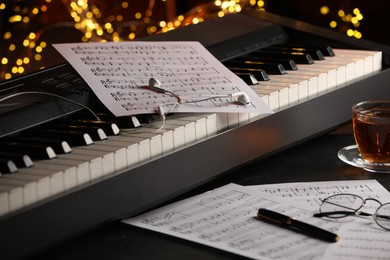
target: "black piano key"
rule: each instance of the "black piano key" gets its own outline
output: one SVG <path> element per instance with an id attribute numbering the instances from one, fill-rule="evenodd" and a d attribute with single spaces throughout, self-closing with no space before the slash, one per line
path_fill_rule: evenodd
<path id="1" fill-rule="evenodd" d="M 107 139 L 107 135 L 105 133 L 102 129 L 98 127 L 77 125 L 62 125 L 54 123 L 50 124 L 43 126 L 47 129 L 57 130 L 66 131 L 73 131 L 88 134 L 92 139 L 97 141 L 99 140 L 103 140 Z"/>
<path id="2" fill-rule="evenodd" d="M 14 142 L 6 143 L 4 142 L 0 144 L 0 150 L 2 151 L 13 152 L 17 153 L 21 155 L 25 154 L 29 155 L 32 159 L 40 160 L 45 159 L 52 159 L 56 157 L 56 154 L 53 148 L 49 146 L 45 145 L 35 144 L 27 144 Z"/>
<path id="3" fill-rule="evenodd" d="M 146 121 L 145 122 L 149 123 L 152 121 L 149 121 L 148 117 L 144 117 L 134 116 L 125 116 L 117 117 L 111 114 L 107 113 L 99 113 L 98 116 L 102 121 L 106 121 L 115 123 L 118 127 L 123 128 L 136 128 L 141 126 L 142 119 Z M 138 118 L 142 118 L 141 122 Z"/>
<path id="4" fill-rule="evenodd" d="M 294 60 L 290 59 L 275 58 L 265 57 L 260 57 L 254 53 L 249 54 L 249 55 L 237 58 L 237 59 L 242 60 L 257 61 L 271 63 L 279 63 L 283 65 L 286 70 L 297 70 L 298 68 Z"/>
<path id="5" fill-rule="evenodd" d="M 57 140 L 64 140 L 69 143 L 69 144 L 74 146 L 81 145 L 89 145 L 93 144 L 93 140 L 90 136 L 89 134 L 81 132 L 73 131 L 60 130 L 44 129 L 33 128 L 23 133 L 24 136 L 30 136 L 34 137 L 45 136 L 45 138 Z"/>
<path id="6" fill-rule="evenodd" d="M 26 154 L 22 154 L 6 152 L 0 151 L 0 157 L 4 159 L 12 160 L 18 168 L 28 168 L 33 166 L 34 164 L 30 156 Z"/>
<path id="7" fill-rule="evenodd" d="M 117 135 L 121 132 L 120 131 L 119 127 L 114 123 L 107 121 L 88 120 L 66 119 L 62 119 L 64 120 L 55 121 L 60 123 L 61 124 L 69 124 L 85 126 L 92 127 L 97 127 L 103 129 L 104 132 L 108 135 Z"/>
<path id="8" fill-rule="evenodd" d="M 250 85 L 254 85 L 258 83 L 258 82 L 254 75 L 250 73 L 238 72 L 234 73 L 243 80 L 246 84 Z"/>
<path id="9" fill-rule="evenodd" d="M 59 154 L 63 154 L 70 153 L 72 150 L 69 144 L 65 140 L 51 139 L 43 137 L 26 137 L 22 134 L 14 139 L 18 140 L 20 142 L 32 144 L 43 144 L 48 145 L 53 148 L 56 153 Z"/>
<path id="10" fill-rule="evenodd" d="M 306 53 L 300 52 L 285 52 L 271 51 L 260 50 L 254 52 L 261 57 L 280 58 L 285 58 L 294 60 L 295 63 L 300 64 L 311 64 L 315 63 L 311 55 Z"/>
<path id="11" fill-rule="evenodd" d="M 232 61 L 227 61 L 222 63 L 227 67 L 239 67 L 246 68 L 261 69 L 265 70 L 268 74 L 276 74 L 281 75 L 286 74 L 286 71 L 283 65 L 281 64 L 274 63 L 256 62 L 245 61 L 231 60 Z"/>
<path id="12" fill-rule="evenodd" d="M 142 115 L 137 115 L 135 116 L 140 123 L 145 124 L 151 123 L 155 121 L 157 117 L 158 120 L 160 118 L 154 114 L 140 114 Z"/>
<path id="13" fill-rule="evenodd" d="M 324 55 L 327 56 L 331 57 L 335 56 L 335 54 L 331 46 L 325 46 L 323 47 L 319 47 L 319 48 Z"/>
<path id="14" fill-rule="evenodd" d="M 269 80 L 269 77 L 266 71 L 262 69 L 241 68 L 232 67 L 228 67 L 228 69 L 235 73 L 240 73 L 244 72 L 245 73 L 250 73 L 254 75 L 257 81 L 265 81 Z"/>
<path id="15" fill-rule="evenodd" d="M 331 57 L 335 56 L 335 54 L 332 47 L 331 46 L 323 45 L 325 46 L 308 45 L 298 44 L 294 44 L 292 45 L 278 45 L 276 46 L 285 47 L 302 48 L 312 49 L 319 50 L 320 50 L 322 54 L 326 57 Z"/>
<path id="16" fill-rule="evenodd" d="M 308 54 L 310 54 L 314 60 L 323 60 L 325 59 L 323 54 L 320 49 L 313 48 L 299 47 L 295 47 L 277 46 L 271 46 L 261 50 L 269 51 L 292 52 L 300 52 Z"/>
<path id="17" fill-rule="evenodd" d="M 3 174 L 7 174 L 17 172 L 18 170 L 17 166 L 15 164 L 12 160 L 0 158 L 0 177 Z"/>

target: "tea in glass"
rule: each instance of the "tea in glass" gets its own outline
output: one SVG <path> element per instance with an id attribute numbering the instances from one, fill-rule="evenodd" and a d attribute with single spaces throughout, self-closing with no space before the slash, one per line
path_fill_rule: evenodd
<path id="1" fill-rule="evenodd" d="M 353 112 L 353 129 L 355 140 L 362 158 L 369 163 L 385 164 L 390 163 L 390 101 L 364 101 L 353 106 L 352 110 Z"/>

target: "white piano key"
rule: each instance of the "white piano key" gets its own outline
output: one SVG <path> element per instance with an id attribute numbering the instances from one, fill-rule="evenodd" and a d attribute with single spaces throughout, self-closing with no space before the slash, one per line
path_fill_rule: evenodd
<path id="1" fill-rule="evenodd" d="M 264 83 L 264 84 L 268 84 L 275 85 L 276 82 L 282 82 L 287 85 L 285 87 L 289 87 L 293 84 L 297 84 L 298 101 L 302 101 L 307 100 L 308 96 L 308 80 L 300 80 L 298 75 L 298 78 L 292 77 L 288 78 L 286 77 L 282 77 L 285 75 L 273 75 L 273 77 L 271 77 L 269 82 Z M 263 82 L 258 83 L 263 84 Z"/>
<path id="2" fill-rule="evenodd" d="M 100 150 L 94 148 L 95 144 L 90 146 L 85 146 L 75 147 L 73 150 L 73 154 L 91 155 L 97 158 L 99 157 L 102 158 L 102 165 L 101 163 L 102 171 L 102 175 L 104 176 L 109 174 L 115 172 L 115 164 L 114 153 Z M 96 178 L 91 178 L 92 180 Z"/>
<path id="3" fill-rule="evenodd" d="M 238 113 L 227 113 L 227 123 L 229 128 L 235 127 L 238 126 L 239 122 Z"/>
<path id="4" fill-rule="evenodd" d="M 165 129 L 172 130 L 173 132 L 173 139 L 174 147 L 175 149 L 183 147 L 185 144 L 185 137 L 184 128 L 183 126 L 171 125 L 167 122 L 164 127 Z"/>
<path id="5" fill-rule="evenodd" d="M 28 205 L 38 201 L 49 196 L 50 196 L 50 184 L 48 176 L 46 176 L 42 177 L 42 176 L 24 172 L 23 171 L 22 172 L 23 168 L 16 173 L 10 174 L 6 176 L 6 178 L 13 179 L 21 180 L 26 182 L 27 183 L 35 183 L 33 184 L 36 188 L 36 192 L 30 193 L 25 195 L 29 197 L 26 197 L 24 200 L 26 205 Z"/>
<path id="6" fill-rule="evenodd" d="M 138 146 L 139 160 L 141 162 L 148 160 L 151 158 L 150 144 L 150 140 L 148 139 L 143 139 L 138 142 Z"/>
<path id="7" fill-rule="evenodd" d="M 123 143 L 126 148 L 127 162 L 129 166 L 132 166 L 148 159 L 150 159 L 151 155 L 150 147 L 150 143 L 149 139 L 146 139 L 146 140 L 141 137 L 126 135 L 125 135 L 121 133 L 119 135 L 110 137 L 111 141 L 118 141 L 123 142 Z"/>
<path id="8" fill-rule="evenodd" d="M 354 61 L 355 63 L 355 71 L 356 77 L 360 77 L 362 72 L 364 74 L 362 75 L 367 75 L 373 72 L 374 62 L 374 55 L 379 52 L 356 50 L 350 50 L 336 49 L 335 51 L 336 55 L 343 60 L 349 59 Z"/>
<path id="9" fill-rule="evenodd" d="M 299 82 L 299 80 L 297 80 L 298 83 L 291 82 L 288 78 L 279 80 L 279 77 L 278 79 L 274 81 L 260 82 L 260 83 L 256 85 L 262 86 L 269 87 L 273 89 L 279 89 L 277 90 L 287 89 L 288 92 L 289 104 L 293 104 L 298 102 L 300 100 L 299 97 L 299 89 L 302 88 L 304 89 L 307 88 L 307 82 L 306 80 Z"/>
<path id="10" fill-rule="evenodd" d="M 52 193 L 51 190 L 51 177 L 52 171 L 44 169 L 39 169 L 35 167 L 30 167 L 32 168 L 25 168 L 19 169 L 18 174 L 25 175 L 33 175 L 37 177 L 38 201 L 50 197 Z"/>
<path id="11" fill-rule="evenodd" d="M 261 118 L 268 116 L 268 115 L 257 113 L 250 113 L 248 114 L 249 120 L 256 118 L 260 119 Z"/>
<path id="12" fill-rule="evenodd" d="M 195 139 L 198 140 L 205 139 L 203 138 L 207 137 L 207 128 L 206 119 L 207 115 L 203 114 L 199 115 L 188 114 L 181 118 L 180 119 L 180 120 L 184 120 L 188 122 L 194 122 L 195 124 Z"/>
<path id="13" fill-rule="evenodd" d="M 64 180 L 63 176 L 64 172 L 62 172 L 68 168 L 69 167 L 62 165 L 48 164 L 43 161 L 38 161 L 34 163 L 34 169 L 38 170 L 42 168 L 42 171 L 49 171 L 51 172 L 50 177 L 50 185 L 51 195 L 55 195 L 60 193 L 64 191 L 65 190 L 64 185 Z"/>
<path id="14" fill-rule="evenodd" d="M 21 186 L 12 186 L 4 184 L 3 186 L 0 182 L 0 193 L 4 193 L 3 197 L 8 198 L 8 205 L 6 204 L 2 205 L 2 207 L 1 211 L 7 211 L 11 212 L 20 209 L 24 206 L 23 195 L 23 191 Z"/>
<path id="15" fill-rule="evenodd" d="M 260 93 L 255 93 L 257 94 L 261 97 L 262 101 L 269 107 L 270 107 L 269 104 L 269 100 L 268 95 L 264 95 Z"/>
<path id="16" fill-rule="evenodd" d="M 27 180 L 23 179 L 15 179 L 11 178 L 7 175 L 2 177 L 0 181 L 0 185 L 5 186 L 15 187 L 20 187 L 22 191 L 22 201 L 16 201 L 19 203 L 15 205 L 19 208 L 23 207 L 24 205 L 28 205 L 37 201 L 37 196 L 38 198 L 37 191 L 37 187 L 36 182 L 31 182 Z"/>
<path id="17" fill-rule="evenodd" d="M 162 147 L 163 153 L 167 153 L 173 151 L 175 147 L 174 144 L 173 137 L 174 139 L 174 134 L 173 130 L 165 128 L 165 127 L 161 130 L 159 125 L 155 124 L 148 124 L 147 126 L 141 129 L 138 130 L 141 132 L 149 132 L 157 134 L 160 134 L 161 136 Z"/>
<path id="18" fill-rule="evenodd" d="M 238 118 L 239 124 L 245 123 L 249 121 L 250 119 L 250 113 L 238 113 Z"/>
<path id="19" fill-rule="evenodd" d="M 162 130 L 167 131 L 172 131 L 173 137 L 173 143 L 174 149 L 180 148 L 184 146 L 186 142 L 185 141 L 185 126 L 181 125 L 174 121 L 178 118 L 174 115 L 172 116 L 167 117 L 165 124 Z M 147 126 L 153 128 L 159 127 L 157 123 L 152 123 Z"/>
<path id="20" fill-rule="evenodd" d="M 369 74 L 374 72 L 374 58 L 373 56 L 369 56 L 369 57 L 364 58 L 364 64 L 363 62 L 364 70 L 364 75 L 369 75 Z"/>
<path id="21" fill-rule="evenodd" d="M 252 89 L 258 94 L 263 95 L 268 97 L 268 106 L 274 111 L 279 109 L 279 91 L 269 87 L 270 86 L 265 86 L 259 87 L 253 86 Z"/>
<path id="22" fill-rule="evenodd" d="M 327 68 L 327 69 L 331 70 L 335 69 L 336 70 L 336 74 L 337 86 L 342 85 L 347 81 L 347 78 L 353 77 L 354 73 L 355 72 L 350 73 L 355 70 L 354 69 L 355 63 L 352 61 L 348 60 L 344 60 L 337 58 L 332 57 L 321 62 L 321 67 Z"/>
<path id="23" fill-rule="evenodd" d="M 217 131 L 222 131 L 228 129 L 229 126 L 228 121 L 228 117 L 227 113 L 218 113 L 217 116 Z"/>
<path id="24" fill-rule="evenodd" d="M 370 57 L 372 58 L 372 67 L 373 71 L 377 71 L 381 69 L 382 65 L 382 52 L 378 51 L 367 50 L 363 50 L 343 49 L 334 49 L 334 51 L 336 55 L 336 57 L 348 58 L 363 59 Z M 370 65 L 366 64 L 365 63 L 365 68 L 369 69 L 365 71 L 365 74 L 371 73 L 370 70 L 369 70 Z M 370 59 L 366 60 L 369 61 Z"/>
<path id="25" fill-rule="evenodd" d="M 91 167 L 90 163 L 97 162 L 99 161 L 94 159 L 89 156 L 84 156 L 79 154 L 71 153 L 69 154 L 64 154 L 58 155 L 58 160 L 52 161 L 56 164 L 62 164 L 71 167 L 76 167 L 75 177 L 74 175 L 66 176 L 64 173 L 64 178 L 71 178 L 68 180 L 64 179 L 64 183 L 65 187 L 69 186 L 75 181 L 74 185 L 76 186 L 87 183 L 91 180 L 91 173 L 90 171 Z M 101 167 L 101 162 L 98 166 Z"/>
<path id="26" fill-rule="evenodd" d="M 346 65 L 346 82 L 370 73 L 370 66 L 366 64 L 365 65 L 364 59 L 373 55 L 375 53 L 373 52 L 366 51 L 335 49 L 335 55 L 336 53 L 335 59 L 334 57 L 335 62 L 340 62 L 340 63 L 349 61 L 350 63 Z M 366 73 L 365 68 L 367 68 L 367 72 Z M 369 60 L 366 61 L 369 62 Z"/>
<path id="27" fill-rule="evenodd" d="M 318 86 L 319 84 L 324 85 L 326 85 L 326 79 L 323 77 L 319 78 L 318 76 L 318 72 L 306 70 L 301 70 L 299 69 L 295 71 L 290 71 L 286 74 L 284 78 L 287 80 L 291 81 L 291 83 L 298 83 L 299 85 L 298 89 L 299 93 L 299 100 L 302 101 L 307 99 L 312 95 L 316 95 L 318 92 Z M 307 84 L 300 84 L 304 82 Z M 318 82 L 320 79 L 322 82 Z"/>
<path id="28" fill-rule="evenodd" d="M 115 155 L 114 157 L 115 159 L 115 163 L 116 171 L 119 171 L 125 169 L 127 166 L 128 168 L 127 155 L 127 151 L 122 142 L 114 141 L 110 139 L 112 138 L 109 138 L 103 142 L 100 142 L 99 145 L 110 147 L 111 150 L 114 151 Z"/>
<path id="29" fill-rule="evenodd" d="M 313 96 L 318 94 L 320 93 L 324 93 L 328 90 L 329 86 L 331 89 L 336 83 L 336 70 L 334 69 L 330 69 L 327 67 L 322 65 L 322 61 L 318 61 L 315 65 L 309 65 L 303 64 L 298 66 L 300 72 L 301 71 L 309 71 L 314 72 L 317 78 L 317 87 L 315 88 L 312 84 L 308 86 L 309 94 L 309 96 Z"/>
<path id="30" fill-rule="evenodd" d="M 139 149 L 139 145 L 138 142 L 130 141 L 126 138 L 120 134 L 116 136 L 115 137 L 114 139 L 112 138 L 110 139 L 116 140 L 124 142 L 126 149 L 127 162 L 128 166 L 132 166 L 138 164 L 140 161 Z"/>
<path id="31" fill-rule="evenodd" d="M 348 82 L 354 79 L 355 77 L 355 63 L 349 63 L 351 64 L 347 64 L 346 67 L 345 81 Z"/>
<path id="32" fill-rule="evenodd" d="M 108 175 L 111 172 L 116 172 L 121 170 L 125 168 L 127 164 L 126 151 L 124 147 L 119 147 L 114 145 L 110 145 L 110 142 L 107 140 L 103 141 L 97 142 L 93 146 L 89 147 L 80 147 L 81 149 L 97 151 L 101 151 L 102 157 L 113 156 L 114 161 L 113 165 L 114 169 L 108 169 L 107 172 Z"/>
<path id="33" fill-rule="evenodd" d="M 147 132 L 143 131 L 143 129 L 137 129 L 138 131 L 128 133 L 123 131 L 122 131 L 121 135 L 124 135 L 129 134 L 129 136 L 134 136 L 145 139 L 148 139 L 150 147 L 149 146 L 150 153 L 150 157 L 155 157 L 160 155 L 163 154 L 163 150 L 162 135 L 157 133 L 155 129 L 155 131 Z"/>
<path id="34" fill-rule="evenodd" d="M 209 114 L 206 118 L 206 124 L 207 132 L 207 136 L 210 137 L 218 133 L 218 115 L 216 114 Z"/>
<path id="35" fill-rule="evenodd" d="M 328 92 L 330 90 L 334 89 L 337 85 L 337 68 L 329 67 L 325 65 L 321 64 L 318 68 L 319 73 L 318 77 L 319 77 L 318 89 L 318 93 L 321 94 Z M 308 65 L 302 65 L 306 67 Z M 322 72 L 327 72 L 325 73 Z"/>
<path id="36" fill-rule="evenodd" d="M 275 110 L 276 108 L 281 109 L 286 107 L 290 104 L 289 89 L 290 88 L 281 88 L 274 86 L 262 86 L 259 88 L 266 89 L 267 89 L 272 92 L 270 92 L 269 102 L 274 103 L 275 103 Z M 277 101 L 273 101 L 274 98 L 277 98 Z M 261 92 L 264 94 L 267 92 Z M 276 96 L 276 97 L 273 96 L 277 95 Z"/>
<path id="37" fill-rule="evenodd" d="M 356 79 L 364 76 L 365 75 L 364 70 L 364 60 L 359 60 L 355 62 L 355 75 L 354 79 Z"/>
<path id="38" fill-rule="evenodd" d="M 196 141 L 196 129 L 195 122 L 184 121 L 186 122 L 184 127 L 185 137 L 185 141 L 187 145 Z"/>
<path id="39" fill-rule="evenodd" d="M 373 55 L 373 71 L 380 71 L 382 68 L 382 52 L 375 52 Z"/>
<path id="40" fill-rule="evenodd" d="M 64 190 L 70 189 L 75 187 L 78 185 L 77 180 L 77 166 L 79 165 L 75 165 L 75 162 L 70 161 L 58 158 L 55 160 L 45 160 L 41 161 L 42 165 L 45 165 L 50 166 L 48 165 L 63 166 L 62 170 L 63 186 Z"/>
<path id="41" fill-rule="evenodd" d="M 79 174 L 78 177 L 79 184 L 83 184 L 84 182 L 88 182 L 92 180 L 97 179 L 103 176 L 103 169 L 102 167 L 103 161 L 102 157 L 96 157 L 95 155 L 91 154 L 85 154 L 85 151 L 77 152 L 78 147 L 73 147 L 76 151 L 75 153 L 74 150 L 71 154 L 63 155 L 59 155 L 60 159 L 61 158 L 63 157 L 68 159 L 69 160 L 74 160 L 88 163 L 88 175 L 86 174 Z"/>
<path id="42" fill-rule="evenodd" d="M 0 186 L 0 216 L 3 215 L 4 215 L 10 212 L 9 199 L 9 193 L 7 191 L 3 191 Z"/>
<path id="43" fill-rule="evenodd" d="M 195 142 L 196 141 L 195 124 L 194 122 L 190 122 L 179 118 L 172 118 L 166 122 L 166 125 L 168 125 L 167 129 L 170 129 L 174 131 L 174 135 L 177 129 L 180 129 L 180 134 L 181 132 L 181 128 L 183 128 L 184 138 L 182 141 L 180 136 L 179 146 L 175 146 L 178 147 Z"/>

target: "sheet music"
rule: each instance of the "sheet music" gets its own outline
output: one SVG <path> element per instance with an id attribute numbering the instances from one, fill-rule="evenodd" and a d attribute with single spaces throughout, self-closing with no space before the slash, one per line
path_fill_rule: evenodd
<path id="1" fill-rule="evenodd" d="M 327 221 L 321 218 L 312 217 L 313 213 L 318 211 L 318 204 L 315 208 L 312 203 L 320 197 L 329 195 L 341 189 L 346 189 L 351 192 L 364 196 L 381 196 L 381 200 L 390 200 L 390 194 L 375 180 L 364 181 L 347 181 L 300 183 L 292 183 L 244 187 L 239 185 L 231 184 L 161 208 L 124 221 L 126 223 L 171 235 L 224 250 L 255 259 L 268 259 L 272 258 L 289 259 L 327 259 L 324 255 L 331 244 L 276 226 L 260 221 L 255 218 L 258 208 L 262 207 L 280 212 L 323 228 L 337 233 L 343 222 L 337 221 Z M 342 233 L 341 240 L 355 236 L 352 232 L 347 231 Z M 334 247 L 330 254 L 339 254 L 344 252 L 342 247 Z M 314 200 L 301 200 L 307 196 Z M 307 189 L 317 191 L 307 193 Z"/>
<path id="2" fill-rule="evenodd" d="M 238 77 L 225 67 L 198 42 L 134 42 L 85 43 L 55 44 L 54 46 L 68 61 L 91 87 L 97 96 L 115 116 L 121 116 L 146 113 L 155 113 L 160 105 L 167 111 L 176 112 L 237 112 L 266 114 L 273 113 L 262 99 L 247 85 Z M 162 83 L 162 87 L 175 94 L 160 93 L 147 88 L 150 77 L 156 78 Z M 228 98 L 226 95 L 244 91 L 249 97 L 251 101 L 248 105 L 239 105 L 234 98 Z M 219 97 L 195 103 L 185 103 L 189 101 L 194 101 L 210 97 Z M 179 96 L 183 104 L 175 105 L 179 100 L 175 95 Z"/>
<path id="3" fill-rule="evenodd" d="M 306 182 L 288 183 L 245 186 L 248 188 L 252 188 L 257 191 L 266 193 L 285 198 L 289 198 L 296 202 L 304 204 L 306 208 L 314 211 L 318 210 L 321 200 L 331 195 L 339 193 L 350 193 L 359 195 L 365 198 L 370 197 L 378 199 L 383 203 L 390 202 L 390 193 L 379 183 L 375 180 L 352 180 L 348 181 L 335 181 L 313 182 Z"/>
<path id="4" fill-rule="evenodd" d="M 376 227 L 372 219 L 370 223 L 365 224 L 353 222 L 343 224 L 337 233 L 343 238 L 340 241 L 329 246 L 324 256 L 324 259 L 351 260 L 379 260 L 390 259 L 390 240 L 389 231 L 384 230 Z"/>

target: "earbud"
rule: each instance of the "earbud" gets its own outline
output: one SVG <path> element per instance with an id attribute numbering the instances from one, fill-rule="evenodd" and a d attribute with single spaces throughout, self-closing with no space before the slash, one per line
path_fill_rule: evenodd
<path id="1" fill-rule="evenodd" d="M 165 112 L 163 108 L 163 105 L 159 105 L 157 109 L 158 114 L 162 117 L 165 117 Z"/>
<path id="2" fill-rule="evenodd" d="M 151 90 L 161 93 L 165 93 L 166 91 L 165 89 L 160 86 L 162 86 L 161 82 L 157 79 L 152 77 L 152 78 L 149 79 L 148 86 Z"/>
<path id="3" fill-rule="evenodd" d="M 246 105 L 246 104 L 250 103 L 250 101 L 249 97 L 246 93 L 242 92 L 238 92 L 230 95 L 233 97 L 237 97 L 237 102 L 242 105 Z"/>

